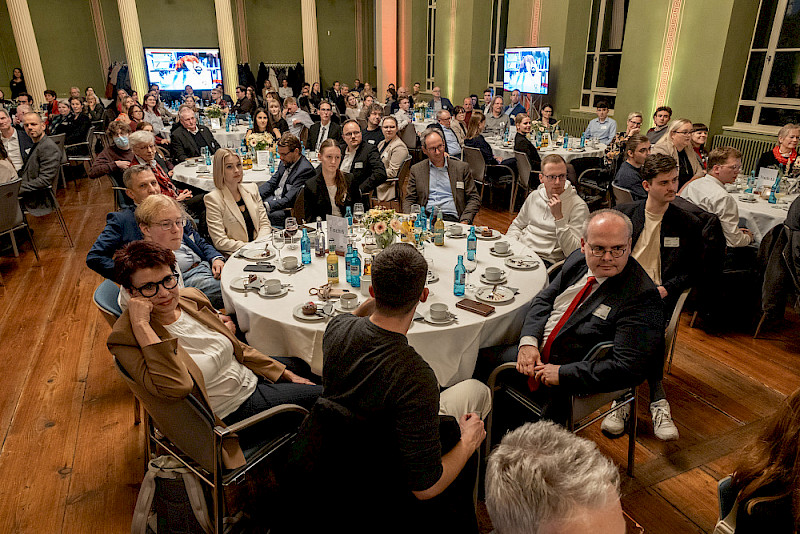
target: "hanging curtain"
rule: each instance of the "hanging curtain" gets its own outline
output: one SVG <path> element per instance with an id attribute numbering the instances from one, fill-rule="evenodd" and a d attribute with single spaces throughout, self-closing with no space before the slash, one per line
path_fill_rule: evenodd
<path id="1" fill-rule="evenodd" d="M 623 41 L 625 20 L 625 0 L 608 0 L 612 2 L 611 22 L 609 36 L 609 50 L 621 50 Z"/>

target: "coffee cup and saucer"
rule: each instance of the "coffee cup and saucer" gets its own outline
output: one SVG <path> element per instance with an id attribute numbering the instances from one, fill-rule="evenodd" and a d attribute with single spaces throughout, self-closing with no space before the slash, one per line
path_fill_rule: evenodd
<path id="1" fill-rule="evenodd" d="M 448 325 L 454 322 L 458 318 L 449 311 L 447 303 L 432 303 L 428 310 L 422 313 L 424 322 L 434 325 Z"/>
<path id="2" fill-rule="evenodd" d="M 278 298 L 286 295 L 289 291 L 288 284 L 286 285 L 282 284 L 280 280 L 276 279 L 270 279 L 263 281 L 259 290 L 259 296 L 270 298 Z"/>
<path id="3" fill-rule="evenodd" d="M 456 239 L 466 237 L 464 230 L 460 225 L 455 224 L 448 228 L 446 233 L 447 237 Z"/>
<path id="4" fill-rule="evenodd" d="M 297 272 L 303 268 L 303 267 L 299 262 L 297 257 L 293 256 L 288 256 L 283 258 L 277 267 L 279 272 L 286 274 L 292 274 Z"/>
<path id="5" fill-rule="evenodd" d="M 481 282 L 491 285 L 502 284 L 506 282 L 507 278 L 504 270 L 496 267 L 487 267 L 484 272 L 480 277 Z"/>
<path id="6" fill-rule="evenodd" d="M 357 293 L 349 292 L 343 294 L 334 304 L 334 310 L 341 313 L 352 313 L 360 304 Z"/>
<path id="7" fill-rule="evenodd" d="M 490 254 L 497 257 L 507 257 L 513 255 L 513 251 L 511 251 L 509 243 L 506 241 L 497 241 L 494 246 L 490 248 Z"/>

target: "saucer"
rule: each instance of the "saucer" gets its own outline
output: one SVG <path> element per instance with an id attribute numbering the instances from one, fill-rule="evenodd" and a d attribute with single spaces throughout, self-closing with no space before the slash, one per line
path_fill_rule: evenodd
<path id="1" fill-rule="evenodd" d="M 501 304 L 509 302 L 514 299 L 514 292 L 508 288 L 500 286 L 496 288 L 495 293 L 496 297 L 489 297 L 492 293 L 492 287 L 487 287 L 476 290 L 475 296 L 477 300 L 490 304 Z"/>
<path id="2" fill-rule="evenodd" d="M 353 308 L 348 309 L 341 306 L 340 300 L 337 299 L 333 304 L 333 308 L 336 312 L 343 313 L 351 313 L 355 311 L 361 303 L 359 300 L 356 300 L 356 306 Z"/>
<path id="3" fill-rule="evenodd" d="M 298 262 L 298 266 L 294 269 L 285 269 L 281 266 L 278 266 L 277 269 L 280 272 L 284 274 L 292 274 L 296 273 L 304 268 L 303 264 Z"/>
<path id="4" fill-rule="evenodd" d="M 425 322 L 432 325 L 441 326 L 451 324 L 458 319 L 453 313 L 449 312 L 449 317 L 443 320 L 433 319 L 430 315 L 430 309 L 425 311 L 421 313 Z"/>
<path id="5" fill-rule="evenodd" d="M 247 276 L 240 276 L 232 279 L 229 285 L 231 289 L 236 291 L 243 292 L 249 290 L 245 286 L 249 277 Z M 252 283 L 260 282 L 264 282 L 260 277 Z M 252 287 L 251 289 L 257 289 L 259 288 Z"/>
<path id="6" fill-rule="evenodd" d="M 428 272 L 426 280 L 428 284 L 434 283 L 438 281 L 439 280 L 439 276 L 435 273 L 428 271 Z"/>
<path id="7" fill-rule="evenodd" d="M 491 240 L 498 239 L 502 234 L 498 231 L 496 230 L 492 230 L 492 236 L 490 237 L 486 237 L 481 234 L 481 233 L 476 231 L 476 236 L 478 240 Z"/>
<path id="8" fill-rule="evenodd" d="M 755 203 L 759 200 L 756 198 L 749 199 L 743 196 L 739 196 L 739 201 L 749 203 Z"/>
<path id="9" fill-rule="evenodd" d="M 266 286 L 262 286 L 258 292 L 260 296 L 267 298 L 279 298 L 284 296 L 288 294 L 289 288 L 287 287 L 282 287 L 279 293 L 274 294 L 270 294 L 266 293 Z"/>
<path id="10" fill-rule="evenodd" d="M 533 270 L 538 269 L 540 265 L 539 261 L 529 256 L 513 256 L 505 260 L 505 265 L 513 269 L 522 270 Z"/>
<path id="11" fill-rule="evenodd" d="M 263 261 L 268 260 L 274 257 L 275 253 L 271 249 L 255 248 L 242 248 L 234 256 L 239 257 L 249 260 L 254 261 Z"/>
<path id="12" fill-rule="evenodd" d="M 492 281 L 486 278 L 484 274 L 480 274 L 480 281 L 485 284 L 491 285 L 500 284 L 505 284 L 507 281 L 507 276 L 503 275 L 500 279 L 494 280 Z"/>
<path id="13" fill-rule="evenodd" d="M 449 231 L 445 233 L 446 237 L 453 239 L 467 238 L 467 234 L 463 232 L 461 234 L 455 235 L 451 233 Z"/>
<path id="14" fill-rule="evenodd" d="M 491 247 L 489 251 L 492 256 L 504 258 L 505 257 L 509 257 L 513 255 L 513 251 L 509 248 L 509 249 L 506 253 L 502 253 L 496 252 L 494 247 Z"/>
<path id="15" fill-rule="evenodd" d="M 303 315 L 302 310 L 303 304 L 298 305 L 293 309 L 292 314 L 294 318 L 303 322 L 318 322 L 326 320 L 331 315 L 325 315 L 321 308 L 326 306 L 330 306 L 331 314 L 333 310 L 333 306 L 332 304 L 314 301 L 318 307 L 317 314 L 313 315 Z"/>

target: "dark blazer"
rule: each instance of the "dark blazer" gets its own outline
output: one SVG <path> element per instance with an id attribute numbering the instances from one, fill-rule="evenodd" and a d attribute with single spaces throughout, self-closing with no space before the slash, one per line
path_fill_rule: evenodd
<path id="1" fill-rule="evenodd" d="M 238 101 L 233 107 L 234 112 L 238 115 L 245 114 L 250 114 L 255 108 L 255 104 L 249 98 L 245 97 Z"/>
<path id="2" fill-rule="evenodd" d="M 541 158 L 533 144 L 528 140 L 526 136 L 520 133 L 516 133 L 514 141 L 514 150 L 520 152 L 525 153 L 527 156 L 532 170 L 540 171 L 541 162 Z"/>
<path id="3" fill-rule="evenodd" d="M 698 262 L 701 252 L 701 238 L 702 222 L 697 217 L 675 205 L 670 204 L 663 216 L 660 230 L 661 270 L 662 283 L 668 294 L 664 300 L 665 308 L 665 319 L 668 320 L 677 299 L 682 291 L 695 285 Z M 625 214 L 631 219 L 633 226 L 632 244 L 634 248 L 645 226 L 645 200 L 615 206 L 615 209 Z"/>
<path id="4" fill-rule="evenodd" d="M 663 305 L 657 289 L 647 274 L 633 258 L 629 258 L 626 266 L 621 273 L 605 280 L 571 316 L 557 334 L 551 346 L 550 363 L 561 365 L 559 372 L 560 386 L 570 393 L 580 393 L 613 391 L 639 384 L 645 379 L 655 362 L 661 363 L 663 358 L 664 330 Z M 541 291 L 532 301 L 521 331 L 521 336 L 532 336 L 538 340 L 540 348 L 544 345 L 543 333 L 557 296 L 570 286 L 578 282 L 588 269 L 584 254 L 577 249 L 566 260 L 561 271 L 550 285 Z M 597 343 L 613 341 L 613 350 L 605 359 L 594 361 L 582 360 Z M 595 314 L 599 311 L 607 312 L 605 319 Z"/>
<path id="5" fill-rule="evenodd" d="M 31 150 L 34 144 L 32 140 L 24 130 L 23 128 L 13 127 L 16 131 L 20 152 L 21 156 L 23 160 L 23 166 L 27 161 L 28 157 Z"/>
<path id="6" fill-rule="evenodd" d="M 293 167 L 285 184 L 283 193 L 280 198 L 275 198 L 274 193 L 279 184 L 281 178 L 284 173 L 285 167 L 283 162 L 280 163 L 276 171 L 269 181 L 259 186 L 259 193 L 263 201 L 268 204 L 270 213 L 274 211 L 281 210 L 292 207 L 296 197 L 302 187 L 308 180 L 313 178 L 315 174 L 315 169 L 307 159 L 301 155 L 300 158 Z"/>
<path id="7" fill-rule="evenodd" d="M 134 208 L 127 208 L 108 214 L 106 225 L 87 255 L 86 263 L 88 267 L 109 279 L 114 280 L 114 269 L 113 254 L 124 245 L 144 238 L 135 219 Z M 211 263 L 214 259 L 223 257 L 216 249 L 196 232 L 190 221 L 184 226 L 183 243 L 193 250 L 204 261 Z"/>
<path id="8" fill-rule="evenodd" d="M 387 180 L 387 176 L 385 168 L 376 147 L 367 143 L 362 141 L 356 151 L 350 171 L 353 177 L 354 184 L 364 193 L 370 192 Z M 348 146 L 344 144 L 340 146 L 343 160 Z"/>
<path id="9" fill-rule="evenodd" d="M 188 157 L 198 157 L 200 154 L 200 150 L 192 134 L 187 131 L 183 126 L 176 127 L 171 135 L 171 143 L 173 159 L 178 163 L 185 161 Z M 212 155 L 220 148 L 220 145 L 213 136 L 210 130 L 206 126 L 198 125 L 199 132 L 198 133 L 204 140 Z"/>
<path id="10" fill-rule="evenodd" d="M 322 127 L 320 122 L 316 121 L 309 129 L 307 141 L 306 145 L 309 150 L 316 150 L 318 138 Z M 343 139 L 340 125 L 330 121 L 328 125 L 328 133 L 327 138 L 336 140 L 335 141 L 339 144 L 343 143 Z"/>
<path id="11" fill-rule="evenodd" d="M 450 100 L 444 97 L 441 97 L 441 101 L 442 109 L 449 110 L 452 114 L 452 112 L 454 108 Z M 434 109 L 434 99 L 431 99 L 428 103 L 428 107 L 432 109 L 433 107 Z"/>
<path id="12" fill-rule="evenodd" d="M 58 176 L 62 160 L 62 152 L 52 139 L 44 135 L 40 141 L 34 144 L 23 154 L 24 164 L 18 173 L 22 181 L 20 192 L 25 208 L 35 215 L 42 215 L 51 212 L 49 194 L 45 191 L 47 187 L 52 186 Z"/>
<path id="13" fill-rule="evenodd" d="M 468 164 L 453 158 L 448 158 L 447 163 L 451 189 L 459 220 L 471 223 L 480 208 L 480 197 Z M 406 189 L 406 195 L 403 202 L 403 213 L 410 213 L 412 204 L 427 205 L 429 194 L 430 170 L 430 160 L 426 159 L 411 167 Z"/>
<path id="14" fill-rule="evenodd" d="M 332 207 L 326 184 L 322 172 L 321 166 L 316 169 L 316 175 L 306 182 L 304 199 L 305 221 L 314 221 L 318 216 L 325 220 L 325 216 L 332 213 Z M 362 202 L 362 195 L 354 180 L 353 175 L 349 173 L 343 173 L 348 187 L 348 192 L 344 202 L 338 206 L 342 214 L 344 214 L 348 206 L 352 208 L 355 203 Z"/>

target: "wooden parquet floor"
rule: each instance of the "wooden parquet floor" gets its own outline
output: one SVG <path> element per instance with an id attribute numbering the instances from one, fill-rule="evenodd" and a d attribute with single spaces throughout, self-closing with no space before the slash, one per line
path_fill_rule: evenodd
<path id="1" fill-rule="evenodd" d="M 76 248 L 70 249 L 54 215 L 30 220 L 42 259 L 38 264 L 27 242 L 18 260 L 9 251 L 0 257 L 0 365 L 0 533 L 127 533 L 143 470 L 143 439 L 141 429 L 133 425 L 131 396 L 114 369 L 104 343 L 110 329 L 92 305 L 91 294 L 102 278 L 85 267 L 85 255 L 103 226 L 106 212 L 113 208 L 108 182 L 83 180 L 58 193 Z M 666 378 L 666 389 L 682 439 L 666 444 L 653 438 L 645 387 L 641 388 L 640 431 L 636 449 L 636 478 L 623 478 L 623 508 L 649 533 L 710 532 L 717 517 L 716 481 L 732 471 L 738 450 L 754 436 L 785 396 L 800 385 L 798 319 L 791 313 L 786 326 L 754 342 L 750 331 L 721 337 L 688 327 L 688 317 L 682 317 L 672 374 Z M 625 465 L 626 437 L 610 440 L 600 433 L 599 424 L 583 432 L 620 465 Z M 508 213 L 483 209 L 476 222 L 505 231 L 512 218 Z"/>

